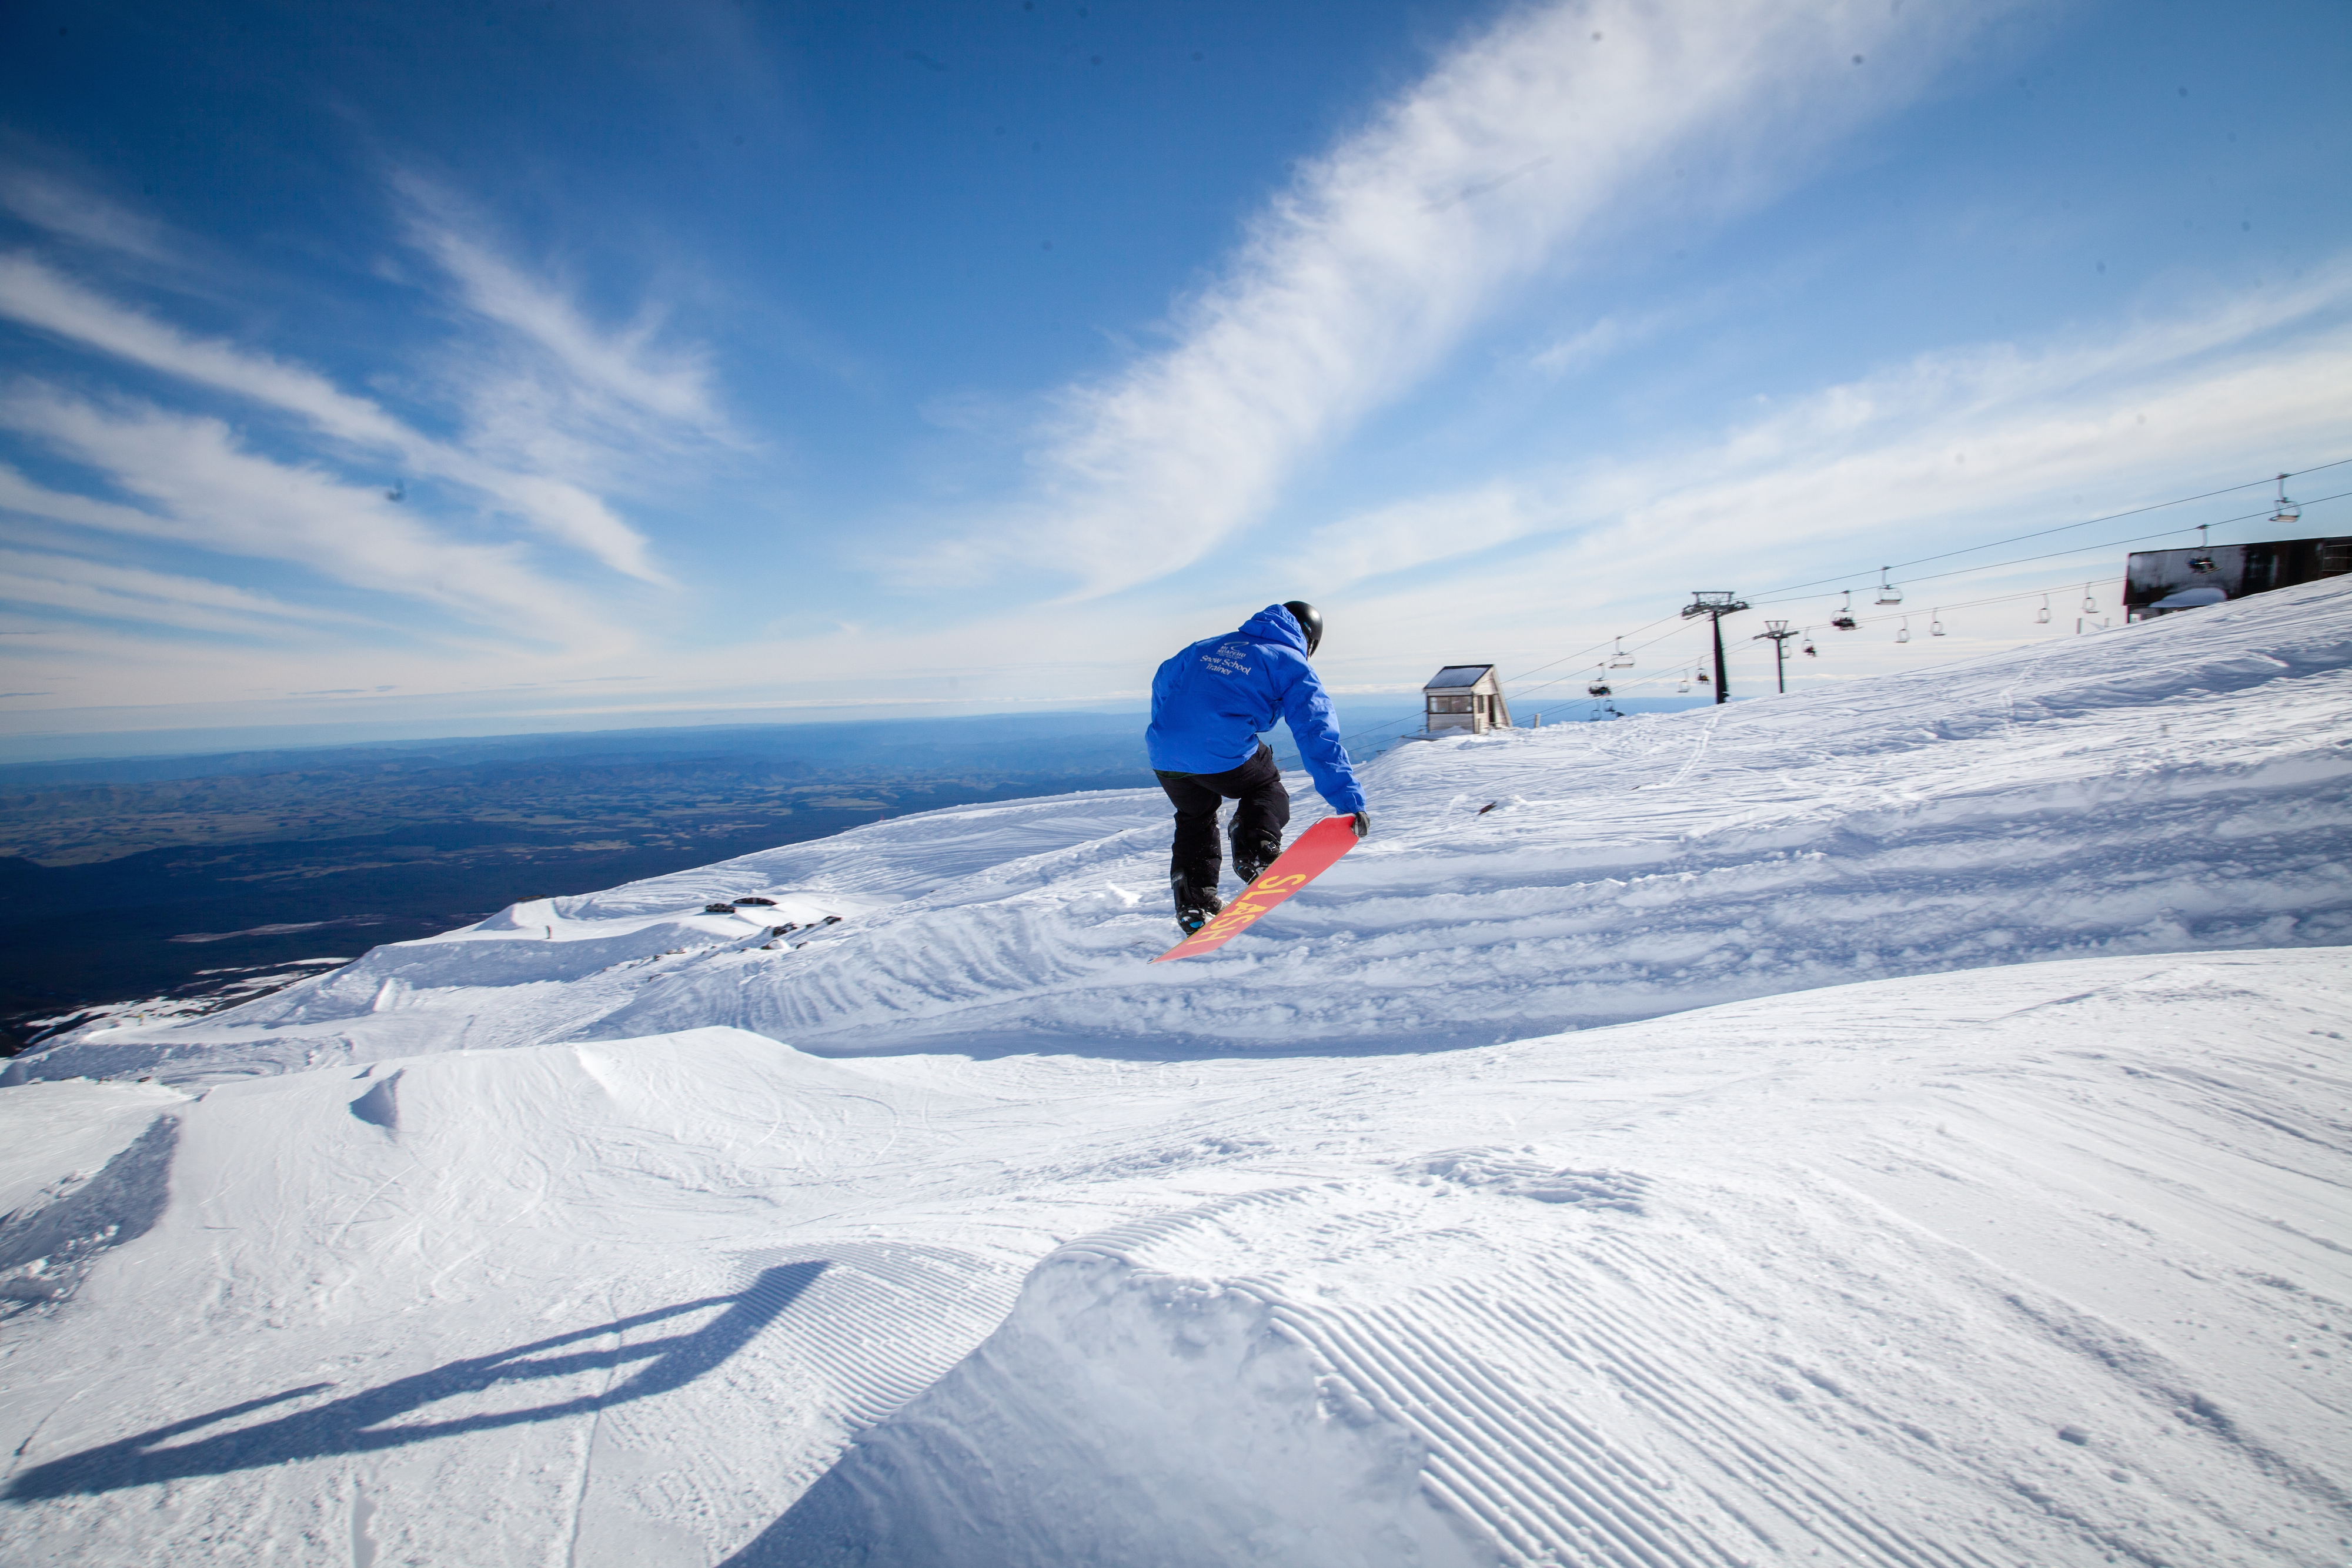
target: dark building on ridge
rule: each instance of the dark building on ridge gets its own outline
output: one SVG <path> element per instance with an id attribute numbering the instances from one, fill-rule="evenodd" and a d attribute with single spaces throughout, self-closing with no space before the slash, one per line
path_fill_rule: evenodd
<path id="1" fill-rule="evenodd" d="M 2136 621 L 2233 600 L 2253 593 L 2352 572 L 2352 538 L 2332 538 L 2135 552 L 2128 555 L 2124 601 L 2127 620 Z"/>

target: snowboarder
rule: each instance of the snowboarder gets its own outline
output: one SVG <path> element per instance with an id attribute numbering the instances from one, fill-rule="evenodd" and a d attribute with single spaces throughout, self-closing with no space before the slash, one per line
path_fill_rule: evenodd
<path id="1" fill-rule="evenodd" d="M 1267 606 L 1234 632 L 1192 643 L 1161 664 L 1154 677 L 1151 722 L 1146 735 L 1150 760 L 1176 810 L 1171 881 L 1180 926 L 1189 936 L 1223 908 L 1218 887 L 1223 864 L 1216 819 L 1223 799 L 1237 800 L 1231 826 L 1235 871 L 1246 882 L 1252 881 L 1279 855 L 1291 805 L 1270 747 L 1257 737 L 1279 718 L 1286 721 L 1315 786 L 1337 815 L 1352 816 L 1359 839 L 1369 832 L 1369 816 L 1320 680 L 1307 662 L 1323 635 L 1322 615 L 1304 601 Z"/>

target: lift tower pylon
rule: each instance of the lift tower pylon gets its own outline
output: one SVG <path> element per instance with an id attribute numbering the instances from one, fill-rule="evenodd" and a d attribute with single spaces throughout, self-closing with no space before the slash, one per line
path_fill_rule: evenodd
<path id="1" fill-rule="evenodd" d="M 1771 639 L 1775 643 L 1776 674 L 1779 693 L 1785 695 L 1785 642 L 1801 634 L 1790 629 L 1790 623 L 1784 620 L 1768 620 L 1766 632 L 1755 635 L 1751 640 Z"/>
<path id="2" fill-rule="evenodd" d="M 1715 702 L 1719 705 L 1728 701 L 1727 680 L 1720 622 L 1723 616 L 1746 611 L 1750 607 L 1729 591 L 1694 591 L 1694 602 L 1683 608 L 1681 614 L 1685 620 L 1705 614 L 1711 619 L 1715 671 Z"/>

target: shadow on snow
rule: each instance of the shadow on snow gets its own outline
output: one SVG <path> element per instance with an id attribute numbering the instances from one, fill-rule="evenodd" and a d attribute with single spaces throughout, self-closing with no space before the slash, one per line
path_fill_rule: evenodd
<path id="1" fill-rule="evenodd" d="M 478 1357 L 465 1359 L 263 1424 L 168 1448 L 174 1438 L 333 1386 L 319 1383 L 235 1405 L 38 1465 L 17 1475 L 5 1495 L 14 1501 L 91 1494 L 191 1477 L 216 1475 L 338 1454 L 364 1453 L 442 1438 L 582 1415 L 677 1389 L 724 1363 L 806 1290 L 827 1265 L 808 1260 L 767 1269 L 743 1291 L 677 1304 Z M 455 1396 L 598 1370 L 614 1371 L 643 1362 L 633 1376 L 598 1395 L 436 1422 L 386 1426 L 387 1422 Z M 546 1353 L 719 1306 L 727 1309 L 698 1330 L 613 1348 L 552 1355 Z"/>

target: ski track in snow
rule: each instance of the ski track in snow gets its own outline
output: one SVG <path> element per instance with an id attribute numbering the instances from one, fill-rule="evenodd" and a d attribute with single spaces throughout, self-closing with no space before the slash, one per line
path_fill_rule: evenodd
<path id="1" fill-rule="evenodd" d="M 2158 1564 L 2341 1568 L 2352 1549 L 2352 965 L 2346 962 L 2352 592 L 2326 582 L 2123 632 L 1830 693 L 1663 718 L 1404 747 L 1369 768 L 1380 834 L 1219 958 L 1163 967 L 1165 805 L 1130 792 L 956 809 L 500 916 L 182 1027 L 90 1028 L 15 1066 L 0 1096 L 0 1526 L 9 1563 L 1129 1564 Z M 755 893 L 777 905 L 706 916 L 704 902 Z"/>

